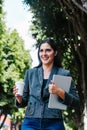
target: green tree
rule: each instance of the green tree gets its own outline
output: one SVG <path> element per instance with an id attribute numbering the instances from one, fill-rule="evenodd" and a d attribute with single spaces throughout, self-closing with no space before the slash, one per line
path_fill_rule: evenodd
<path id="1" fill-rule="evenodd" d="M 85 122 L 83 123 L 79 121 L 84 121 L 82 118 L 82 117 L 87 119 L 86 114 L 87 116 L 87 92 L 86 94 L 87 88 L 87 76 L 86 72 L 87 60 L 87 42 L 86 44 L 87 36 L 87 10 L 84 1 L 80 0 L 79 1 L 71 0 L 73 1 L 65 0 L 67 1 L 59 0 L 54 1 L 46 0 L 24 0 L 24 1 L 28 6 L 29 4 L 30 9 L 33 13 L 33 25 L 31 29 L 32 29 L 32 34 L 37 41 L 37 44 L 39 44 L 41 40 L 46 38 L 49 37 L 53 37 L 58 44 L 61 54 L 63 61 L 63 66 L 66 68 L 70 69 L 78 89 L 81 101 L 81 109 L 78 114 L 78 123 L 76 123 L 77 126 L 80 129 L 85 129 L 85 125 L 80 126 L 80 124 L 84 124 Z M 79 125 L 77 125 L 78 124 L 79 122 Z"/>
<path id="2" fill-rule="evenodd" d="M 3 69 L 2 74 L 3 76 L 1 78 L 2 83 L 3 81 L 4 92 L 12 94 L 12 92 L 11 91 L 13 86 L 12 86 L 15 82 L 16 81 L 20 79 L 23 79 L 26 68 L 29 68 L 30 66 L 31 59 L 30 58 L 29 52 L 24 50 L 23 44 L 23 40 L 21 39 L 16 31 L 15 29 L 13 32 L 9 34 L 7 32 L 7 36 L 5 33 L 5 40 L 3 48 L 2 61 L 4 71 Z"/>
<path id="3" fill-rule="evenodd" d="M 13 94 L 13 87 L 16 81 L 19 80 L 24 79 L 24 75 L 26 70 L 27 69 L 31 67 L 31 61 L 30 51 L 24 49 L 24 42 L 16 30 L 11 31 L 11 30 L 6 28 L 5 21 L 4 22 L 5 14 L 4 12 L 3 14 L 3 1 L 0 1 L 0 110 L 3 110 L 3 113 L 7 115 L 8 114 L 15 115 L 22 118 L 23 116 L 23 111 L 18 112 L 18 110 L 16 106 L 15 105 L 15 98 Z M 0 114 L 1 116 L 1 112 Z"/>
<path id="4" fill-rule="evenodd" d="M 68 1 L 68 0 L 65 2 L 66 1 L 61 1 L 59 0 L 58 3 L 64 11 L 65 15 L 68 17 L 70 22 L 73 26 L 73 30 L 74 38 L 73 45 L 71 46 L 73 51 L 72 52 L 75 58 L 75 62 L 77 62 L 78 76 L 78 83 L 79 93 L 81 101 L 81 110 L 82 112 L 80 116 L 79 117 L 81 122 L 79 123 L 83 125 L 79 125 L 79 130 L 81 129 L 82 130 L 82 129 L 86 130 L 87 128 L 86 121 L 87 123 L 87 92 L 86 94 L 87 88 L 87 79 L 86 81 L 87 77 L 86 69 L 87 63 L 87 41 L 86 43 L 87 37 L 87 23 L 86 25 L 87 21 L 87 2 L 83 0 L 75 1 L 76 0 Z M 70 29 L 70 34 L 71 34 L 70 38 L 72 38 L 72 33 Z"/>
<path id="5" fill-rule="evenodd" d="M 25 51 L 24 49 L 24 45 L 23 41 L 19 36 L 16 30 L 15 29 L 12 33 L 8 33 L 4 35 L 5 38 L 4 39 L 2 53 L 1 58 L 2 64 L 1 62 L 2 67 L 1 65 L 3 71 L 1 71 L 1 76 L 0 80 L 1 84 L 1 87 L 4 93 L 0 98 L 3 100 L 0 101 L 0 105 L 4 106 L 6 108 L 5 113 L 7 109 L 7 105 L 10 111 L 8 112 L 11 112 L 12 108 L 14 111 L 14 107 L 13 106 L 14 104 L 13 101 L 14 100 L 12 92 L 13 90 L 13 86 L 16 81 L 24 78 L 24 75 L 26 68 L 30 68 L 31 62 L 31 58 L 29 52 L 30 51 Z M 10 104 L 13 104 L 13 105 L 8 105 Z"/>

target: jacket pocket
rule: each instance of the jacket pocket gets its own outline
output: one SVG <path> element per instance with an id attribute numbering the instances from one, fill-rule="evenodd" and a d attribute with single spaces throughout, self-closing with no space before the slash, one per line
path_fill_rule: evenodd
<path id="1" fill-rule="evenodd" d="M 35 112 L 35 102 L 33 103 L 34 102 L 29 102 L 28 105 L 26 112 L 26 114 L 24 115 L 28 116 L 32 116 Z"/>

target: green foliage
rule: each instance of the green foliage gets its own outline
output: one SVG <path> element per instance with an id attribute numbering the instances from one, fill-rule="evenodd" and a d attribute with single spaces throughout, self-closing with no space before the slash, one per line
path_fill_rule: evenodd
<path id="1" fill-rule="evenodd" d="M 78 124 L 76 124 L 78 119 L 77 118 L 79 117 L 75 117 L 76 115 L 75 114 L 75 110 L 71 109 L 73 110 L 69 109 L 67 111 L 63 111 L 63 114 L 64 122 L 66 130 L 77 130 L 77 129 L 76 125 Z"/>
<path id="2" fill-rule="evenodd" d="M 11 107 L 10 111 L 11 113 L 12 106 L 9 106 L 8 102 L 9 100 L 9 103 L 14 105 L 14 100 L 13 96 L 14 97 L 12 93 L 13 89 L 13 86 L 16 81 L 24 78 L 24 75 L 26 68 L 30 68 L 31 62 L 31 58 L 29 54 L 29 51 L 25 51 L 24 49 L 24 45 L 23 41 L 19 36 L 16 30 L 14 30 L 14 31 L 10 33 L 10 32 L 5 33 L 4 39 L 3 40 L 3 36 L 1 41 L 3 42 L 2 47 L 1 64 L 0 81 L 1 87 L 4 94 L 4 96 L 3 98 L 3 93 L 1 98 L 0 96 L 1 101 L 0 99 L 0 105 L 3 106 L 3 104 L 8 105 L 8 107 Z M 4 98 L 4 100 L 2 99 Z M 14 107 L 13 108 L 14 110 Z"/>
<path id="3" fill-rule="evenodd" d="M 54 38 L 58 43 L 59 47 L 64 47 L 61 50 L 62 52 L 66 50 L 67 48 L 66 49 L 67 45 L 66 47 L 67 42 L 65 38 L 68 38 L 69 37 L 68 24 L 68 20 L 63 13 L 63 11 L 59 6 L 57 3 L 57 1 L 53 2 L 55 1 L 46 0 L 48 1 L 44 0 L 46 1 L 40 0 L 36 1 L 34 0 L 32 1 L 28 0 L 24 0 L 26 4 L 30 4 L 30 8 L 34 15 L 33 14 L 33 18 L 32 22 L 33 24 L 31 28 L 32 28 L 32 36 L 33 34 L 34 38 L 36 38 L 38 43 L 36 44 L 38 44 L 44 39 L 50 37 Z"/>
<path id="4" fill-rule="evenodd" d="M 53 2 L 55 1 L 45 0 L 46 1 L 41 0 L 35 1 L 37 0 L 24 0 L 25 4 L 30 5 L 30 9 L 33 14 L 32 26 L 31 28 L 33 37 L 37 40 L 37 42 L 36 46 L 43 40 L 50 37 L 50 38 L 54 38 L 54 40 L 58 43 L 59 53 L 61 54 L 61 58 L 63 62 L 62 64 L 64 68 L 69 69 L 71 72 L 73 76 L 73 78 L 77 80 L 77 63 L 74 58 L 75 52 L 73 52 L 74 48 L 74 34 L 72 25 L 69 20 L 64 13 L 62 8 L 59 5 L 57 1 Z M 73 69 L 73 65 L 75 66 Z M 76 80 L 75 82 L 77 82 Z"/>
<path id="5" fill-rule="evenodd" d="M 10 29 L 7 29 L 4 20 L 5 14 L 3 12 L 3 8 L 2 10 L 3 5 L 3 1 L 1 4 L 0 2 L 0 109 L 3 109 L 3 112 L 7 114 L 16 115 L 22 118 L 24 114 L 23 113 L 22 111 L 20 114 L 18 109 L 15 104 L 15 98 L 13 94 L 13 87 L 16 81 L 23 79 L 24 79 L 24 76 L 26 69 L 30 68 L 31 64 L 31 59 L 30 52 L 28 49 L 27 52 L 24 48 L 24 42 L 17 32 L 16 30 L 10 31 Z M 19 113 L 19 115 L 17 114 Z"/>

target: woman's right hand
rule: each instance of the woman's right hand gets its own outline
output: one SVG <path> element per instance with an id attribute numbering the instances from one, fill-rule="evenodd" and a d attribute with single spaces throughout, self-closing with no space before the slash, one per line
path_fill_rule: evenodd
<path id="1" fill-rule="evenodd" d="M 16 86 L 14 86 L 13 89 L 13 93 L 16 98 L 16 99 L 20 105 L 21 101 L 22 103 L 22 96 L 18 94 L 17 93 L 18 90 Z"/>

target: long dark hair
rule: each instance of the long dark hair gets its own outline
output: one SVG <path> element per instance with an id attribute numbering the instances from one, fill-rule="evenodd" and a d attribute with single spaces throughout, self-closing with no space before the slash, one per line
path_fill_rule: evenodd
<path id="1" fill-rule="evenodd" d="M 39 54 L 41 45 L 45 43 L 47 43 L 51 46 L 55 53 L 55 51 L 58 51 L 58 46 L 54 41 L 53 39 L 48 39 L 43 41 L 41 41 L 43 42 L 39 44 L 38 51 L 38 55 L 39 65 L 37 67 L 43 66 L 42 65 L 42 64 Z M 58 52 L 57 54 L 54 58 L 54 66 L 57 67 L 62 67 L 61 62 L 61 60 Z"/>

